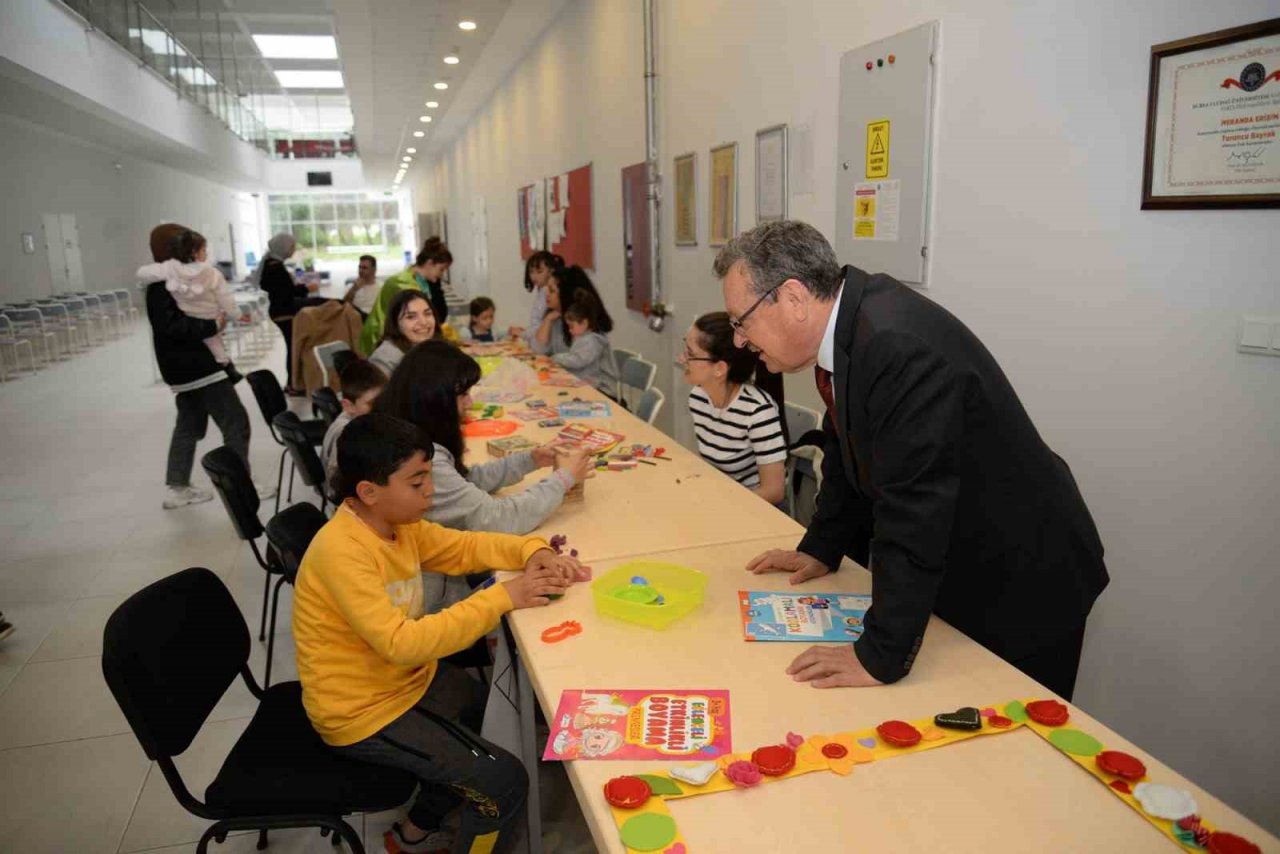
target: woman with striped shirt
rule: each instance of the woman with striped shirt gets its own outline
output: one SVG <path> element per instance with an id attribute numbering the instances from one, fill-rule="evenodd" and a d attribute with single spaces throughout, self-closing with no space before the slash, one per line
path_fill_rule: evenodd
<path id="1" fill-rule="evenodd" d="M 685 336 L 685 347 L 680 359 L 686 381 L 693 385 L 688 399 L 700 455 L 715 467 L 775 505 L 783 501 L 787 446 L 778 406 L 774 399 L 749 382 L 758 364 L 758 355 L 750 350 L 736 347 L 728 315 L 724 312 L 713 312 L 699 317 Z"/>

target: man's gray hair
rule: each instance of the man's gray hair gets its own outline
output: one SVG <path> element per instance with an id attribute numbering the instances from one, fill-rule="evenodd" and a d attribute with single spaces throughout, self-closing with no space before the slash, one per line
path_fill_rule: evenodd
<path id="1" fill-rule="evenodd" d="M 834 300 L 842 281 L 841 269 L 832 246 L 816 228 L 802 221 L 784 220 L 762 224 L 731 239 L 717 254 L 713 268 L 717 278 L 723 279 L 734 264 L 741 260 L 753 292 L 759 297 L 789 279 L 797 279 L 820 301 Z"/>

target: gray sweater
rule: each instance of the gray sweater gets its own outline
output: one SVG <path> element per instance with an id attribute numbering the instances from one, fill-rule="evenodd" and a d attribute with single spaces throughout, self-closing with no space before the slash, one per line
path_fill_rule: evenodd
<path id="1" fill-rule="evenodd" d="M 568 352 L 558 353 L 552 356 L 552 360 L 581 379 L 604 391 L 612 392 L 616 390 L 616 368 L 610 344 L 606 336 L 597 332 L 588 332 L 575 338 Z"/>
<path id="2" fill-rule="evenodd" d="M 550 327 L 548 343 L 544 345 L 540 345 L 536 337 L 536 330 L 532 330 L 535 334 L 528 336 L 530 347 L 533 352 L 540 355 L 551 355 L 567 353 L 571 347 L 565 338 L 562 321 L 557 319 Z"/>
<path id="3" fill-rule="evenodd" d="M 381 369 L 389 377 L 404 357 L 404 352 L 392 341 L 387 340 L 378 345 L 370 355 L 369 361 Z"/>
<path id="4" fill-rule="evenodd" d="M 571 478 L 554 472 L 523 491 L 503 497 L 494 497 L 491 492 L 518 482 L 535 469 L 531 453 L 515 454 L 470 467 L 465 478 L 457 472 L 453 455 L 441 445 L 435 444 L 432 471 L 435 493 L 425 518 L 450 528 L 524 535 L 534 530 L 562 503 L 566 490 L 573 485 Z"/>

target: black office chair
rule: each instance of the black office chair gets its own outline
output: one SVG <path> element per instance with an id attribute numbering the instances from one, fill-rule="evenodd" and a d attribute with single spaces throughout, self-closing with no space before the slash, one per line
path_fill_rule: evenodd
<path id="1" fill-rule="evenodd" d="M 201 460 L 202 467 L 212 482 L 229 515 L 239 538 L 249 543 L 255 558 L 264 571 L 264 591 L 259 640 L 266 640 L 268 605 L 271 599 L 271 576 L 279 576 L 275 596 L 278 601 L 279 589 L 285 578 L 285 568 L 273 546 L 268 542 L 265 555 L 256 541 L 266 532 L 258 516 L 260 501 L 248 471 L 242 459 L 228 447 L 220 447 L 204 455 Z M 264 677 L 264 685 L 269 685 L 270 664 L 275 628 L 275 610 L 273 606 L 267 668 Z"/>
<path id="2" fill-rule="evenodd" d="M 317 491 L 321 498 L 320 508 L 322 512 L 326 509 L 328 497 L 324 467 L 306 430 L 305 423 L 295 413 L 287 411 L 277 414 L 273 421 L 274 432 L 283 440 L 294 465 L 294 469 L 300 474 L 304 483 Z"/>
<path id="3" fill-rule="evenodd" d="M 332 388 L 322 387 L 312 393 L 312 400 L 313 412 L 318 415 L 325 424 L 326 428 L 332 424 L 336 418 L 342 414 L 342 406 L 337 394 Z"/>
<path id="4" fill-rule="evenodd" d="M 276 553 L 283 575 L 277 582 L 272 601 L 270 624 L 272 633 L 269 637 L 264 684 L 269 684 L 273 657 L 275 630 L 281 587 L 286 582 L 291 586 L 295 585 L 300 564 L 312 540 L 328 520 L 324 513 L 313 505 L 303 502 L 289 507 L 274 516 L 265 526 L 267 540 Z"/>
<path id="5" fill-rule="evenodd" d="M 266 848 L 269 828 L 320 827 L 322 835 L 334 834 L 358 854 L 366 852 L 360 834 L 342 819 L 346 814 L 393 809 L 407 801 L 416 781 L 403 771 L 347 760 L 321 742 L 302 707 L 300 682 L 290 681 L 266 689 L 258 687 L 248 667 L 250 632 L 232 596 L 217 576 L 206 568 L 190 568 L 147 586 L 120 605 L 107 622 L 103 638 L 102 668 L 105 680 L 148 758 L 156 762 L 179 803 L 192 814 L 214 822 L 199 838 L 197 854 L 207 854 L 211 838 L 221 844 L 231 831 L 258 830 L 258 850 Z M 185 752 L 238 673 L 259 702 L 250 724 L 233 747 L 201 802 L 188 790 L 173 759 Z"/>
<path id="6" fill-rule="evenodd" d="M 277 378 L 270 370 L 262 369 L 249 373 L 246 378 L 274 440 L 283 447 L 278 472 L 275 511 L 280 510 L 280 498 L 282 491 L 284 463 L 288 450 L 283 440 L 277 433 L 274 426 L 275 417 L 288 409 L 287 400 Z M 312 444 L 317 445 L 322 443 L 327 426 L 322 420 L 300 421 Z M 292 500 L 292 487 L 293 473 L 291 468 L 288 499 Z"/>

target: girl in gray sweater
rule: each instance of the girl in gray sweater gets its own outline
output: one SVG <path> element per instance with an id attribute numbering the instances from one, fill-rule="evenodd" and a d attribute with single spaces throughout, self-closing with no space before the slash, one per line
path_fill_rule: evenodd
<path id="1" fill-rule="evenodd" d="M 616 367 L 608 338 L 599 331 L 603 309 L 597 297 L 590 291 L 584 289 L 578 291 L 573 302 L 565 311 L 563 316 L 572 338 L 572 344 L 567 352 L 555 354 L 551 357 L 554 362 L 605 393 L 613 394 L 616 390 Z"/>

